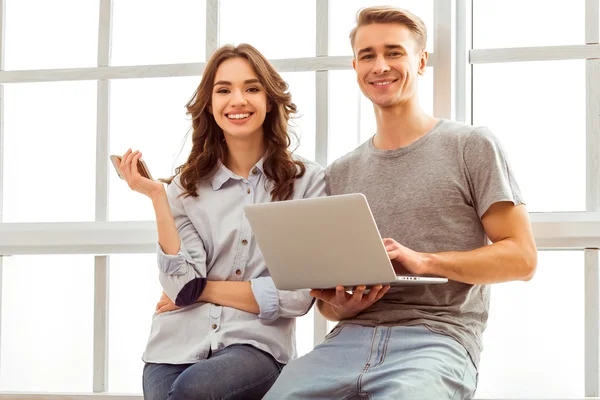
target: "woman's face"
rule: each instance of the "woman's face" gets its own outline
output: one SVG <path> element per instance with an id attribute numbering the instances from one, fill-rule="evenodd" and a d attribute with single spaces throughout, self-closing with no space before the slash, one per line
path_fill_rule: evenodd
<path id="1" fill-rule="evenodd" d="M 228 139 L 254 139 L 263 135 L 263 125 L 266 115 L 270 110 L 266 93 L 261 83 L 246 59 L 237 57 L 226 60 L 218 67 L 212 91 L 210 111 Z"/>

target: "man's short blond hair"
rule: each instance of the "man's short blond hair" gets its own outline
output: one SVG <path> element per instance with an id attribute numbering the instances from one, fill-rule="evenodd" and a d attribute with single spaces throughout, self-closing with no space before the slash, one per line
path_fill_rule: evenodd
<path id="1" fill-rule="evenodd" d="M 373 24 L 396 23 L 406 26 L 412 33 L 416 43 L 418 51 L 425 49 L 427 41 L 427 30 L 423 21 L 417 16 L 406 10 L 389 6 L 377 6 L 360 9 L 357 14 L 356 19 L 356 25 L 350 33 L 350 39 L 353 50 L 358 28 L 367 25 Z"/>

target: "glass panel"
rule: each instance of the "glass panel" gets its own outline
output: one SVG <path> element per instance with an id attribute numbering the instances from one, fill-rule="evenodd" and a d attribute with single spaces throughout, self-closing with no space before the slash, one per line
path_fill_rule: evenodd
<path id="1" fill-rule="evenodd" d="M 96 83 L 85 81 L 71 82 L 31 83 L 5 85 L 5 123 L 4 176 L 4 211 L 3 222 L 50 222 L 94 220 L 95 192 L 96 102 Z"/>
<path id="2" fill-rule="evenodd" d="M 582 251 L 564 252 L 539 252 L 537 273 L 530 282 L 515 282 L 493 285 L 489 324 L 483 336 L 484 346 L 479 372 L 477 398 L 584 398 L 584 256 Z"/>
<path id="3" fill-rule="evenodd" d="M 305 315 L 296 319 L 296 343 L 298 358 L 306 354 L 312 350 L 314 346 L 313 344 L 314 332 L 314 314 L 316 311 L 314 305 L 309 312 Z"/>
<path id="4" fill-rule="evenodd" d="M 579 44 L 585 44 L 585 0 L 574 0 L 549 2 L 545 0 L 530 0 L 526 1 L 516 0 L 491 1 L 486 0 L 473 0 L 473 48 L 480 48 L 525 47 L 534 46 L 549 46 Z"/>
<path id="5" fill-rule="evenodd" d="M 97 66 L 98 21 L 99 1 L 63 0 L 6 0 L 6 25 L 5 70 L 12 70 L 91 67 Z"/>
<path id="6" fill-rule="evenodd" d="M 270 59 L 309 57 L 315 57 L 316 29 L 316 1 L 278 0 L 262 0 L 258 2 L 251 2 L 235 0 L 220 0 L 220 43 L 237 45 L 241 43 L 248 43 L 254 46 L 266 57 Z"/>
<path id="7" fill-rule="evenodd" d="M 206 26 L 206 0 L 182 0 L 172 1 L 167 4 L 159 1 L 135 0 L 113 0 L 113 32 L 111 65 L 137 65 L 199 62 L 205 60 Z"/>
<path id="8" fill-rule="evenodd" d="M 329 124 L 328 147 L 328 164 L 330 164 L 338 158 L 346 154 L 356 148 L 360 142 L 359 130 L 358 129 L 362 115 L 361 108 L 359 102 L 362 95 L 356 81 L 356 74 L 354 70 L 329 71 Z"/>
<path id="9" fill-rule="evenodd" d="M 473 75 L 473 118 L 475 124 L 488 126 L 500 139 L 507 151 L 512 166 L 530 211 L 585 211 L 586 108 L 585 67 L 583 60 L 508 63 L 475 65 Z"/>
<path id="10" fill-rule="evenodd" d="M 348 153 L 375 134 L 376 130 L 376 122 L 372 104 L 367 98 L 363 96 L 356 82 L 356 74 L 353 69 L 345 71 L 330 71 L 329 79 L 330 95 L 329 108 L 330 112 L 329 133 L 328 164 Z M 419 81 L 419 89 L 420 103 L 425 112 L 433 115 L 433 69 L 431 66 Z"/>
<path id="11" fill-rule="evenodd" d="M 424 21 L 428 31 L 427 50 L 433 52 L 434 25 L 433 22 L 433 0 L 391 0 L 384 2 L 373 0 L 330 0 L 329 23 L 330 46 L 329 51 L 329 55 L 352 55 L 352 50 L 349 38 L 350 31 L 356 26 L 356 16 L 359 10 L 366 7 L 384 5 L 389 5 L 406 9 L 416 15 Z"/>
<path id="12" fill-rule="evenodd" d="M 152 316 L 162 291 L 158 278 L 158 272 L 156 254 L 124 254 L 110 256 L 109 339 L 109 363 L 108 388 L 111 393 L 142 393 L 142 372 L 144 363 L 141 359 L 150 331 Z"/>
<path id="13" fill-rule="evenodd" d="M 281 73 L 282 78 L 288 83 L 290 92 L 292 96 L 292 101 L 296 104 L 298 111 L 296 117 L 291 119 L 290 124 L 291 129 L 295 132 L 299 140 L 299 145 L 296 150 L 297 154 L 310 160 L 315 160 L 316 116 L 316 85 L 315 81 L 316 77 L 314 72 L 289 72 L 287 73 Z M 297 143 L 292 143 L 293 149 Z"/>
<path id="14" fill-rule="evenodd" d="M 13 256 L 3 258 L 1 346 L 0 371 L 0 391 L 65 392 L 81 392 L 92 391 L 93 355 L 93 285 L 94 257 L 87 255 L 44 255 L 40 256 Z"/>
<path id="15" fill-rule="evenodd" d="M 170 177 L 174 173 L 174 169 L 186 161 L 191 149 L 191 133 L 187 135 L 191 127 L 191 120 L 186 114 L 185 105 L 192 96 L 200 81 L 200 77 L 181 77 L 177 78 L 163 78 L 116 80 L 111 83 L 111 122 L 110 153 L 122 155 L 129 148 L 140 149 L 154 179 Z M 121 180 L 110 163 L 109 178 L 109 220 L 151 220 L 155 218 L 151 202 L 148 198 L 129 189 L 125 181 Z"/>

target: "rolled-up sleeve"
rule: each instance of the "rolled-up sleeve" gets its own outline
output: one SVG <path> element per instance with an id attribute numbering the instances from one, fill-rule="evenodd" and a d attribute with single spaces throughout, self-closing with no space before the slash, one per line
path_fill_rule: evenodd
<path id="1" fill-rule="evenodd" d="M 271 320 L 279 318 L 287 318 L 298 317 L 306 314 L 310 309 L 314 302 L 314 298 L 309 294 L 310 290 L 303 290 L 287 291 L 277 290 L 271 277 L 265 276 L 250 280 L 253 294 L 259 306 L 260 312 L 258 316 L 260 319 Z"/>
<path id="2" fill-rule="evenodd" d="M 178 197 L 182 190 L 178 185 L 178 181 L 174 180 L 167 189 L 167 194 L 170 206 L 180 238 L 180 249 L 177 255 L 166 254 L 158 244 L 157 253 L 159 271 L 159 279 L 163 289 L 169 298 L 175 302 L 183 288 L 187 286 L 186 293 L 194 293 L 198 291 L 188 290 L 195 280 L 200 284 L 199 278 L 206 278 L 206 252 L 201 238 L 185 211 L 182 198 Z M 191 305 L 197 299 L 193 299 L 182 304 L 177 305 Z"/>

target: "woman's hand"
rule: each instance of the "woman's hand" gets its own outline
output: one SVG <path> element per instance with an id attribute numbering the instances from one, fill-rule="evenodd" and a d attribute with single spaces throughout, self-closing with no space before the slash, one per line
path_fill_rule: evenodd
<path id="1" fill-rule="evenodd" d="M 177 306 L 176 306 L 170 298 L 163 292 L 160 299 L 155 308 L 156 314 L 160 314 L 164 312 L 172 311 L 182 308 Z"/>
<path id="2" fill-rule="evenodd" d="M 124 176 L 127 183 L 130 188 L 135 191 L 145 195 L 152 199 L 156 196 L 164 192 L 164 187 L 162 183 L 158 181 L 151 180 L 142 176 L 139 172 L 137 166 L 138 166 L 138 162 L 142 155 L 142 153 L 138 151 L 133 152 L 130 148 L 123 156 L 121 161 L 117 160 L 117 165 L 122 175 Z"/>

